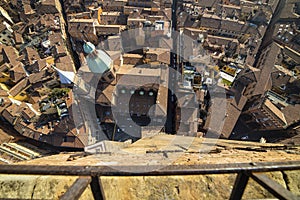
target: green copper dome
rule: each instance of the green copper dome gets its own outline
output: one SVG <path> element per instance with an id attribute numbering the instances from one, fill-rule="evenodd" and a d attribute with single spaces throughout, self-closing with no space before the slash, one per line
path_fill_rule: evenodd
<path id="1" fill-rule="evenodd" d="M 112 62 L 111 58 L 105 52 L 101 50 L 96 50 L 95 46 L 92 43 L 88 42 L 83 45 L 84 52 L 88 54 L 86 57 L 87 64 L 91 72 L 96 73 L 100 73 L 102 74 L 110 69 Z"/>
<path id="2" fill-rule="evenodd" d="M 90 54 L 91 53 L 95 50 L 95 46 L 90 42 L 86 42 L 85 44 L 84 42 L 83 49 L 86 54 Z"/>

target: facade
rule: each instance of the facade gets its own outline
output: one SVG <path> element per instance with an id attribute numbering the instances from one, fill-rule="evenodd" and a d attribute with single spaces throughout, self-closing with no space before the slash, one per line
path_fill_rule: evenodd
<path id="1" fill-rule="evenodd" d="M 268 98 L 260 98 L 250 102 L 248 103 L 252 105 L 251 106 L 242 112 L 241 117 L 246 124 L 250 129 L 259 130 L 281 130 L 287 127 L 287 122 L 284 115 L 281 110 L 274 105 Z"/>

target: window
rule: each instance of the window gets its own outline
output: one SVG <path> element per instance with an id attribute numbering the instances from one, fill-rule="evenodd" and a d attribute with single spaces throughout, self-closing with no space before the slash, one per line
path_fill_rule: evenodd
<path id="1" fill-rule="evenodd" d="M 109 73 L 108 78 L 111 80 L 114 78 L 111 73 L 110 75 Z"/>
<path id="2" fill-rule="evenodd" d="M 140 90 L 139 93 L 141 96 L 145 94 L 146 93 L 142 90 Z"/>
<path id="3" fill-rule="evenodd" d="M 64 136 L 63 138 L 63 142 L 74 142 L 75 141 L 75 137 L 71 136 Z"/>

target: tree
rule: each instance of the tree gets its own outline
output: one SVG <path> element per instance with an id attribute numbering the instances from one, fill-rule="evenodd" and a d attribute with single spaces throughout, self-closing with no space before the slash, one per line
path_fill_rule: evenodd
<path id="1" fill-rule="evenodd" d="M 55 99 L 59 99 L 65 97 L 66 97 L 70 90 L 69 88 L 54 88 L 48 96 L 50 97 L 48 98 Z"/>

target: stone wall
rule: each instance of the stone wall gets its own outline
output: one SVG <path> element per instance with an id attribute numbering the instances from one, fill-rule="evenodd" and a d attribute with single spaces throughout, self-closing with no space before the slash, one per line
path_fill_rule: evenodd
<path id="1" fill-rule="evenodd" d="M 225 175 L 182 176 L 156 177 L 101 177 L 100 179 L 103 185 L 105 198 L 108 200 L 122 199 L 127 200 L 134 200 L 147 199 L 151 200 L 170 199 L 213 199 L 228 199 L 234 183 L 236 174 L 227 174 Z M 77 177 L 61 176 L 32 176 L 4 175 L 0 175 L 0 198 L 29 199 L 57 199 L 70 187 Z M 287 171 L 285 172 L 277 172 L 267 173 L 268 176 L 290 190 L 295 194 L 300 196 L 300 175 L 299 171 Z M 246 188 L 243 199 L 274 198 L 272 195 L 252 180 L 250 179 L 249 184 Z M 92 199 L 92 194 L 89 187 L 83 194 L 81 199 Z"/>

